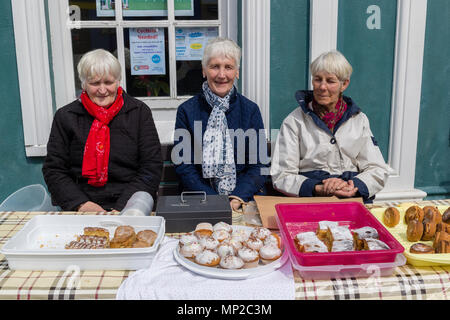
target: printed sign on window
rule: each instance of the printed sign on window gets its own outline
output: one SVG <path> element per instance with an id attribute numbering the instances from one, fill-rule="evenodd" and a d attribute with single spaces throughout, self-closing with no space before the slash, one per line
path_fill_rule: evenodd
<path id="1" fill-rule="evenodd" d="M 165 55 L 164 32 L 164 28 L 129 28 L 130 48 L 131 75 L 162 75 L 166 73 L 165 64 Z"/>
<path id="2" fill-rule="evenodd" d="M 218 36 L 218 27 L 206 27 L 202 28 L 196 27 L 187 27 L 185 28 L 175 28 L 176 46 L 176 60 L 201 60 L 203 56 L 204 48 L 209 40 Z"/>

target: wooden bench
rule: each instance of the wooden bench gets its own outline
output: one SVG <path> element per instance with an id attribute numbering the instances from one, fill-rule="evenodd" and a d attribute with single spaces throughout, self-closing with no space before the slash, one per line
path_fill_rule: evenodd
<path id="1" fill-rule="evenodd" d="M 171 160 L 171 152 L 174 145 L 162 145 L 163 169 L 162 176 L 160 184 L 158 191 L 158 196 L 180 195 L 182 191 L 178 178 L 176 174 L 174 165 Z M 283 196 L 283 194 L 274 189 L 269 175 L 266 183 L 266 187 L 267 195 L 276 196 Z M 267 149 L 270 155 L 271 146 L 270 142 L 268 142 Z"/>

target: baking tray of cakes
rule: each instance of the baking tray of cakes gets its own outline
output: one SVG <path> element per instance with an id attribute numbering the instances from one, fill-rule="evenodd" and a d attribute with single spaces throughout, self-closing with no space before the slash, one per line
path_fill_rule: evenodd
<path id="1" fill-rule="evenodd" d="M 404 248 L 368 210 L 361 203 L 353 202 L 341 202 L 339 203 L 320 203 L 280 204 L 276 205 L 277 214 L 276 218 L 282 238 L 285 244 L 294 268 L 300 271 L 302 276 L 307 275 L 320 278 L 341 277 L 346 276 L 359 277 L 370 276 L 370 270 L 381 270 L 383 276 L 391 272 L 396 267 L 402 265 L 407 261 L 402 254 Z"/>
<path id="2" fill-rule="evenodd" d="M 149 267 L 165 234 L 165 222 L 163 217 L 112 216 L 104 215 L 93 216 L 67 215 L 58 216 L 48 215 L 39 215 L 29 221 L 7 242 L 3 246 L 1 252 L 6 257 L 10 270 L 65 270 L 69 267 L 76 268 L 80 270 L 134 270 Z"/>
<path id="3" fill-rule="evenodd" d="M 222 221 L 213 225 L 209 223 L 199 223 L 193 231 L 181 236 L 178 244 L 174 251 L 174 257 L 179 264 L 191 271 L 207 277 L 232 280 L 240 280 L 258 277 L 274 271 L 282 266 L 289 259 L 279 235 L 266 228 L 230 225 Z"/>
<path id="4" fill-rule="evenodd" d="M 409 264 L 416 266 L 446 266 L 450 265 L 450 207 L 441 205 L 435 206 L 432 205 L 420 206 L 410 203 L 403 203 L 398 206 L 375 208 L 369 210 L 405 248 L 404 254 Z"/>

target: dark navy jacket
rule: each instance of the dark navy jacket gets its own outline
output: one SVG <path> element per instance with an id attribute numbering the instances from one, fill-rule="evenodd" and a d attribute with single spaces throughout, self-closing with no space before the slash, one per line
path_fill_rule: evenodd
<path id="1" fill-rule="evenodd" d="M 241 129 L 241 133 L 246 133 L 245 139 L 239 138 L 239 131 L 235 132 L 233 143 L 237 178 L 235 190 L 229 195 L 235 195 L 246 201 L 252 200 L 254 194 L 265 194 L 264 185 L 267 178 L 269 160 L 266 148 L 267 144 L 264 131 L 264 127 L 260 111 L 257 105 L 235 91 L 230 100 L 230 106 L 226 113 L 228 128 L 236 130 Z M 182 184 L 184 191 L 203 191 L 207 194 L 217 194 L 212 185 L 211 181 L 202 177 L 202 140 L 212 108 L 207 102 L 204 96 L 201 92 L 178 107 L 175 128 L 174 146 L 172 154 L 172 160 L 175 164 L 176 172 Z"/>

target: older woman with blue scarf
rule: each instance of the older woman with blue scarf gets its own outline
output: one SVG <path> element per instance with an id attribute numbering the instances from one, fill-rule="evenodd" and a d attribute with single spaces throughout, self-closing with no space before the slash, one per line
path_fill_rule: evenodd
<path id="1" fill-rule="evenodd" d="M 239 77 L 239 66 L 241 51 L 234 41 L 221 37 L 211 40 L 205 48 L 202 64 L 203 77 L 207 79 L 203 84 L 201 92 L 179 106 L 177 113 L 175 128 L 174 150 L 172 157 L 176 167 L 176 172 L 181 182 L 184 191 L 203 191 L 209 195 L 219 194 L 229 196 L 232 209 L 237 210 L 242 202 L 252 201 L 254 194 L 264 194 L 264 185 L 268 168 L 261 162 L 259 150 L 266 142 L 263 123 L 259 108 L 256 104 L 238 93 L 234 83 Z"/>

